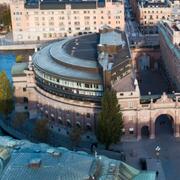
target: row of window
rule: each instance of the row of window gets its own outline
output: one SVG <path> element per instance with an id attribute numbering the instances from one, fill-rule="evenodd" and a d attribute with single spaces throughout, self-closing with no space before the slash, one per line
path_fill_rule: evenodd
<path id="1" fill-rule="evenodd" d="M 43 84 L 50 86 L 56 89 L 49 89 L 45 88 L 45 90 L 54 93 L 52 92 L 56 92 L 59 91 L 58 93 L 63 93 L 64 95 L 63 91 L 67 93 L 80 95 L 95 96 L 102 96 L 102 92 L 90 91 L 81 90 L 69 88 L 57 85 L 56 85 L 53 83 L 47 82 L 43 80 Z M 61 91 L 62 89 L 62 92 L 59 92 Z"/>
<path id="2" fill-rule="evenodd" d="M 151 10 L 153 11 L 143 11 L 146 15 L 146 13 L 151 14 L 157 13 L 155 14 L 162 13 L 160 14 L 164 13 L 166 13 L 161 10 L 162 11 L 157 11 Z"/>
<path id="3" fill-rule="evenodd" d="M 153 20 L 154 18 L 154 16 L 150 15 L 151 16 L 143 16 L 143 19 L 146 19 Z M 166 19 L 165 16 L 161 16 L 161 17 L 157 15 L 156 14 L 155 18 L 158 19 Z M 169 15 L 166 17 L 171 17 Z"/>
<path id="4" fill-rule="evenodd" d="M 68 110 L 67 111 L 61 110 L 59 108 L 58 113 L 60 116 L 58 116 L 58 120 L 62 120 L 62 117 L 65 112 L 66 116 L 75 115 L 73 114 L 74 112 L 72 114 L 72 111 Z M 41 111 L 42 111 L 46 108 L 42 106 L 44 105 L 38 103 L 37 105 L 38 109 L 39 107 Z M 77 112 L 74 114 L 78 117 L 82 116 L 84 115 L 78 112 Z M 92 115 L 89 113 L 87 113 L 85 114 L 86 118 L 90 118 Z M 97 116 L 97 114 L 94 114 L 94 116 Z"/>
<path id="5" fill-rule="evenodd" d="M 101 91 L 103 90 L 103 86 L 99 84 L 94 84 L 84 83 L 69 81 L 57 78 L 43 73 L 39 71 L 35 68 L 34 69 L 35 71 L 38 76 L 48 81 L 49 82 L 53 82 L 54 84 L 61 85 L 67 87 L 75 88 L 80 89 L 86 89 L 97 90 L 101 90 Z"/>
<path id="6" fill-rule="evenodd" d="M 87 14 L 92 14 L 90 13 L 95 14 L 99 11 L 92 10 L 94 11 L 85 10 L 83 11 L 68 11 L 66 10 L 62 11 L 64 10 L 59 10 L 55 12 L 53 11 L 34 11 L 35 16 L 36 15 L 40 15 L 40 14 L 44 15 L 48 14 L 46 15 L 52 15 L 56 14 L 54 15 L 63 14 L 67 14 L 65 13 L 72 14 L 70 13 L 75 14 L 82 14 L 80 13 Z M 111 11 L 106 11 L 107 10 L 103 11 L 100 11 L 101 15 L 102 14 L 106 13 L 111 14 Z M 14 15 L 22 15 L 22 12 L 14 12 Z M 117 10 L 117 11 L 115 12 L 119 14 L 123 12 L 121 10 Z M 33 14 L 33 12 L 26 12 L 26 16 L 27 15 Z"/>
<path id="7" fill-rule="evenodd" d="M 45 114 L 47 118 L 50 118 L 50 121 L 58 124 L 67 126 L 67 127 L 71 128 L 73 124 L 70 119 L 66 119 L 66 121 L 63 121 L 61 116 L 59 116 L 57 120 L 55 120 L 54 115 L 55 114 L 52 114 L 48 115 L 48 111 L 45 111 Z M 82 128 L 83 126 L 83 125 L 80 121 L 76 121 L 76 123 L 75 123 L 78 128 Z M 86 123 L 86 130 L 92 130 L 92 128 L 90 123 Z M 86 118 L 90 118 L 91 117 L 90 113 L 87 113 L 86 116 Z M 78 116 L 81 114 L 77 113 L 75 114 Z M 42 108 L 41 111 L 43 110 Z"/>
<path id="8" fill-rule="evenodd" d="M 95 16 L 91 17 L 92 16 L 84 16 L 85 21 L 86 20 L 89 20 L 93 18 L 94 20 L 98 17 Z M 47 17 L 48 22 L 49 21 L 57 21 L 57 17 L 56 18 L 52 17 Z M 65 20 L 66 19 L 65 16 L 60 16 L 58 19 L 61 20 Z M 34 17 L 35 22 L 36 21 L 39 21 L 41 19 L 38 17 Z M 75 21 L 76 20 L 80 19 L 80 16 L 74 16 Z M 117 19 L 120 19 L 120 16 L 116 16 L 113 18 Z M 43 21 L 47 20 L 46 19 L 45 17 L 42 17 L 41 20 Z M 108 16 L 108 19 L 111 19 L 112 17 L 113 16 Z M 20 18 L 22 17 L 17 17 L 15 18 L 16 20 Z M 104 16 L 101 16 L 101 19 L 104 19 Z M 27 19 L 29 19 L 28 17 Z M 71 20 L 72 22 L 72 19 Z"/>
<path id="9" fill-rule="evenodd" d="M 54 24 L 52 24 L 46 25 L 42 23 L 42 25 L 41 27 L 39 23 L 35 23 L 35 27 L 34 28 L 30 27 L 29 28 L 29 31 L 47 31 L 47 32 L 51 31 L 55 31 L 57 32 L 61 31 L 65 31 L 69 30 L 67 31 L 77 30 L 77 27 L 79 31 L 81 28 L 82 32 L 84 30 L 95 30 L 99 28 L 95 26 L 90 26 L 89 22 L 84 22 L 85 26 L 84 24 L 83 26 L 79 24 L 81 22 L 75 22 L 74 26 L 75 26 L 74 28 L 70 27 L 66 27 L 64 23 L 61 22 L 59 25 L 59 26 L 54 27 Z M 20 27 L 21 25 L 20 23 L 16 23 L 16 27 Z M 116 23 L 117 25 L 121 23 L 120 21 L 116 21 Z M 104 22 L 100 22 L 101 25 L 105 24 Z M 111 23 L 109 20 L 108 24 L 110 25 Z M 94 22 L 94 25 L 96 25 L 96 22 Z M 29 27 L 31 25 L 28 24 Z"/>

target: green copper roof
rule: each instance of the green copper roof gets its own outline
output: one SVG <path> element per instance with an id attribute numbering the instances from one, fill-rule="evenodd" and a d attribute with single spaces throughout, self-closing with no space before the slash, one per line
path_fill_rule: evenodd
<path id="1" fill-rule="evenodd" d="M 156 175 L 155 172 L 145 171 L 141 171 L 137 176 L 132 179 L 133 180 L 155 180 L 156 179 Z"/>
<path id="2" fill-rule="evenodd" d="M 147 171 L 140 171 L 127 164 L 122 162 L 120 165 L 119 170 L 120 175 L 124 175 L 122 176 L 127 180 L 155 180 L 155 172 Z"/>
<path id="3" fill-rule="evenodd" d="M 28 69 L 28 63 L 24 62 L 22 63 L 17 63 L 14 65 L 13 66 L 11 70 L 12 75 L 23 75 L 24 74 L 24 70 Z"/>
<path id="4" fill-rule="evenodd" d="M 123 162 L 121 162 L 118 164 L 117 162 L 116 166 L 109 165 L 109 168 L 108 173 L 103 175 L 100 179 L 101 180 L 133 180 L 154 180 L 156 179 L 156 175 L 155 172 L 151 171 L 141 171 L 132 167 L 127 164 Z"/>

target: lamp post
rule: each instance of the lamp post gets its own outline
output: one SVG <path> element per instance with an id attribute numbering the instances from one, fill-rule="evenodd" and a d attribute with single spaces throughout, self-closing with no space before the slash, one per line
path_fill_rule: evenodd
<path id="1" fill-rule="evenodd" d="M 158 158 L 159 160 L 160 152 L 161 148 L 158 146 L 156 146 L 155 151 L 157 160 Z"/>

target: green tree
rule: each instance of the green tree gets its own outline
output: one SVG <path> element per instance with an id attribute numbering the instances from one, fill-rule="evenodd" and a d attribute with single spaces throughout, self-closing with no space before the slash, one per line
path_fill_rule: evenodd
<path id="1" fill-rule="evenodd" d="M 17 55 L 16 58 L 16 63 L 20 63 L 23 62 L 24 59 L 22 55 Z"/>
<path id="2" fill-rule="evenodd" d="M 122 135 L 123 122 L 122 118 L 122 114 L 120 110 L 120 106 L 119 106 L 117 97 L 116 96 L 116 92 L 108 90 L 106 90 L 102 99 L 101 106 L 102 104 L 102 109 L 99 115 L 97 124 L 96 133 L 97 138 L 100 143 L 104 144 L 106 149 L 109 149 L 109 146 L 114 143 L 117 143 L 120 139 Z"/>
<path id="3" fill-rule="evenodd" d="M 0 74 L 0 113 L 1 113 L 6 117 L 11 111 L 12 113 L 13 107 L 13 94 L 12 87 L 8 79 L 5 71 L 2 71 Z"/>
<path id="4" fill-rule="evenodd" d="M 71 142 L 72 144 L 72 148 L 74 148 L 78 146 L 81 140 L 81 136 L 82 132 L 81 128 L 77 127 L 76 127 L 72 128 L 72 129 L 69 135 L 70 137 Z"/>
<path id="5" fill-rule="evenodd" d="M 48 124 L 48 120 L 46 119 L 41 119 L 37 121 L 36 120 L 35 129 L 35 134 L 34 134 L 36 139 L 40 141 L 47 142 L 49 134 Z"/>

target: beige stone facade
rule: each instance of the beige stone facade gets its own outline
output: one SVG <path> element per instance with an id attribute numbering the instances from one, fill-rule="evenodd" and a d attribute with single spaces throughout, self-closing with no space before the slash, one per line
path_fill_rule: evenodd
<path id="1" fill-rule="evenodd" d="M 24 97 L 28 98 L 29 107 L 28 108 L 32 117 L 36 114 L 40 112 L 44 114 L 51 121 L 66 127 L 73 126 L 78 126 L 82 127 L 86 131 L 94 131 L 95 129 L 98 114 L 102 107 L 95 105 L 97 104 L 80 101 L 72 100 L 65 98 L 59 97 L 51 94 L 39 88 L 35 83 L 33 70 L 26 70 L 26 76 L 22 77 L 13 77 L 13 80 L 15 88 L 15 97 L 23 100 Z M 148 127 L 150 138 L 155 138 L 155 123 L 158 117 L 163 114 L 170 116 L 173 120 L 173 124 L 174 136 L 179 137 L 180 129 L 180 103 L 178 100 L 180 96 L 179 94 L 175 94 L 176 99 L 174 100 L 165 94 L 165 93 L 156 101 L 154 103 L 150 96 L 151 102 L 146 104 L 141 104 L 140 101 L 141 97 L 137 81 L 135 79 L 134 84 L 134 90 L 130 91 L 122 92 L 117 92 L 117 97 L 123 114 L 124 126 L 124 138 L 134 138 L 141 139 L 142 132 L 141 131 L 144 126 Z"/>
<path id="2" fill-rule="evenodd" d="M 10 4 L 10 0 L 1 0 L 0 3 L 1 4 Z"/>
<path id="3" fill-rule="evenodd" d="M 148 33 L 152 34 L 153 33 L 157 33 L 158 31 L 157 26 L 159 21 L 160 22 L 162 20 L 168 20 L 173 18 L 177 18 L 176 12 L 174 12 L 175 7 L 179 6 L 180 5 L 180 1 L 174 1 L 174 3 L 170 2 L 172 1 L 158 2 L 153 1 L 148 3 L 144 3 L 143 0 L 131 0 L 132 9 L 138 23 L 142 32 L 144 33 Z"/>
<path id="4" fill-rule="evenodd" d="M 148 58 L 151 70 L 158 68 L 157 66 L 158 62 L 163 54 L 164 53 L 165 57 L 163 56 L 163 61 L 171 61 L 173 66 L 173 61 L 177 63 L 179 51 L 170 51 L 176 49 L 171 45 L 179 43 L 179 35 L 174 32 L 170 28 L 168 31 L 173 33 L 169 33 L 169 41 L 167 41 L 167 34 L 164 38 L 163 32 L 160 36 L 162 52 L 161 54 L 159 49 L 147 48 L 137 48 L 131 49 L 131 56 L 133 64 L 133 68 L 137 71 L 132 71 L 132 74 L 116 81 L 119 85 L 115 88 L 117 91 L 117 97 L 123 114 L 124 126 L 124 137 L 141 139 L 142 135 L 142 128 L 147 127 L 149 134 L 149 138 L 155 138 L 156 134 L 156 123 L 158 118 L 162 115 L 166 115 L 172 119 L 172 125 L 174 136 L 179 138 L 180 132 L 180 94 L 175 92 L 170 95 L 164 93 L 158 95 L 158 98 L 154 98 L 150 95 L 147 95 L 148 102 L 142 103 L 141 101 L 142 97 L 140 93 L 138 82 L 135 75 L 139 70 L 138 61 L 142 60 L 146 55 Z M 26 75 L 20 76 L 13 76 L 13 80 L 15 88 L 15 96 L 22 101 L 24 98 L 28 98 L 28 108 L 32 118 L 40 112 L 47 116 L 49 120 L 55 123 L 67 128 L 71 126 L 80 126 L 86 131 L 94 131 L 96 127 L 97 118 L 101 108 L 97 103 L 66 98 L 54 95 L 39 87 L 36 83 L 34 70 L 29 61 L 29 69 L 24 71 Z M 177 57 L 172 55 L 177 53 Z M 178 79 L 175 83 L 179 84 Z M 127 83 L 129 86 L 126 87 Z M 175 74 L 175 69 L 173 69 Z"/>
<path id="5" fill-rule="evenodd" d="M 60 9 L 46 8 L 42 9 L 40 4 L 35 8 L 31 8 L 25 5 L 23 0 L 12 0 L 10 4 L 12 21 L 13 37 L 14 41 L 29 41 L 50 40 L 64 37 L 65 36 L 72 36 L 81 33 L 98 32 L 99 28 L 105 24 L 110 26 L 113 28 L 118 28 L 124 31 L 124 5 L 123 1 L 111 2 L 113 1 L 106 1 L 104 7 L 99 7 L 96 2 L 95 7 L 83 8 L 79 7 L 75 7 L 70 4 L 65 4 L 65 7 Z"/>

